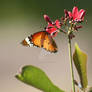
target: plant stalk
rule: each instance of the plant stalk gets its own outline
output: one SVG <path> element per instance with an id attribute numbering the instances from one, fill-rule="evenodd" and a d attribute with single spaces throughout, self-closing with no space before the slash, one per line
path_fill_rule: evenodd
<path id="1" fill-rule="evenodd" d="M 74 77 L 73 65 L 72 58 L 72 54 L 71 43 L 71 39 L 72 38 L 68 37 L 69 41 L 68 43 L 69 51 L 69 55 L 70 59 L 69 57 L 70 61 L 70 68 L 72 81 L 72 86 L 73 92 L 75 92 L 75 88 Z"/>

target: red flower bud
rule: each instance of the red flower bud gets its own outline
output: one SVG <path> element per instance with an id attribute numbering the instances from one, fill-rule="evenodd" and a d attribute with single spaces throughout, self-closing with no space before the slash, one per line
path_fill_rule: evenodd
<path id="1" fill-rule="evenodd" d="M 46 15 L 44 15 L 44 19 L 49 23 L 52 24 L 52 22 L 50 18 Z"/>
<path id="2" fill-rule="evenodd" d="M 78 29 L 82 28 L 82 26 L 75 26 L 74 29 L 78 31 Z"/>
<path id="3" fill-rule="evenodd" d="M 66 19 L 69 15 L 68 14 L 68 11 L 65 9 L 64 8 L 65 17 Z"/>

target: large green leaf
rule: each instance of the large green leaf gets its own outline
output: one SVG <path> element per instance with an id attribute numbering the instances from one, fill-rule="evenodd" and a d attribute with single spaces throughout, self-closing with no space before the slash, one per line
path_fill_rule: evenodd
<path id="1" fill-rule="evenodd" d="M 40 69 L 34 66 L 30 65 L 26 66 L 25 65 L 22 69 L 21 73 L 17 75 L 16 74 L 16 78 L 20 80 L 25 83 L 30 85 L 41 90 L 45 92 L 64 92 L 64 91 L 59 89 L 58 87 L 53 84 L 44 72 Z"/>
<path id="2" fill-rule="evenodd" d="M 87 64 L 87 55 L 83 52 L 81 51 L 77 44 L 75 44 L 75 51 L 73 55 L 73 57 L 74 63 L 79 75 L 81 84 L 84 91 L 85 87 L 86 89 L 88 84 L 87 75 L 87 66 L 86 68 Z"/>

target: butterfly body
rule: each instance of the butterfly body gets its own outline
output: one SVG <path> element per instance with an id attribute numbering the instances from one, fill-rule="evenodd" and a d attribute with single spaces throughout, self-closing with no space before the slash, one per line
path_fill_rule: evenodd
<path id="1" fill-rule="evenodd" d="M 57 52 L 57 46 L 51 35 L 47 32 L 45 31 L 39 31 L 41 32 L 37 32 L 30 36 L 29 36 L 22 41 L 22 45 L 27 46 L 31 46 L 29 47 L 33 46 L 31 45 L 36 46 L 40 48 L 43 48 L 48 51 L 51 52 Z"/>

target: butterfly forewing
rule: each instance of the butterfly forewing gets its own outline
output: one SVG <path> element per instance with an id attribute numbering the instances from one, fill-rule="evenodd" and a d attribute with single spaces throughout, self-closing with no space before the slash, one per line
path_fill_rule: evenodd
<path id="1" fill-rule="evenodd" d="M 31 38 L 31 41 L 35 46 L 42 47 L 42 43 L 41 39 L 42 41 L 43 32 L 36 32 L 38 33 L 33 33 L 35 34 L 31 35 L 32 40 Z"/>

